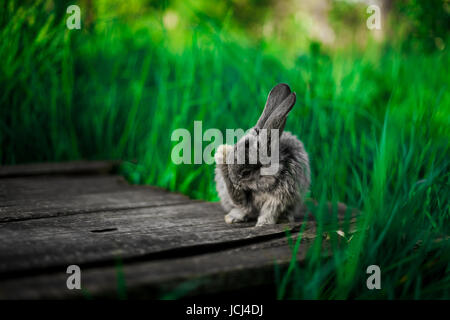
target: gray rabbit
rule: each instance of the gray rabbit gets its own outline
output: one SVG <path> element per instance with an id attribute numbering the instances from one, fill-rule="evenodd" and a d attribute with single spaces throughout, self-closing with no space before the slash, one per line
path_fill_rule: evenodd
<path id="1" fill-rule="evenodd" d="M 263 112 L 256 125 L 247 132 L 234 146 L 226 145 L 219 146 L 215 154 L 216 167 L 215 172 L 216 187 L 223 207 L 227 212 L 225 219 L 226 223 L 235 223 L 257 219 L 256 226 L 276 224 L 280 219 L 287 219 L 293 221 L 295 213 L 299 211 L 304 196 L 309 189 L 310 181 L 310 174 L 309 159 L 302 142 L 289 132 L 283 132 L 287 115 L 294 105 L 297 97 L 286 84 L 278 84 L 270 92 Z M 257 157 L 262 153 L 263 146 L 271 154 L 277 150 L 273 148 L 276 141 L 275 146 L 278 150 L 277 171 L 273 174 L 262 174 L 263 170 L 268 169 L 268 164 Z"/>

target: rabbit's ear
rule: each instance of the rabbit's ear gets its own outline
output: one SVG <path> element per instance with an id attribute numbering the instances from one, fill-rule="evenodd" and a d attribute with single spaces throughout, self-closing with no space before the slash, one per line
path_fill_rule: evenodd
<path id="1" fill-rule="evenodd" d="M 272 113 L 277 107 L 279 105 L 286 99 L 291 92 L 290 87 L 286 84 L 282 83 L 275 86 L 270 92 L 267 99 L 263 112 L 256 125 L 257 128 L 263 128 L 265 123 Z"/>
<path id="2" fill-rule="evenodd" d="M 264 124 L 263 128 L 268 130 L 268 135 L 270 135 L 270 130 L 274 128 L 279 130 L 280 137 L 283 131 L 286 120 L 287 115 L 295 104 L 296 100 L 296 95 L 292 91 L 281 103 L 272 113 Z"/>

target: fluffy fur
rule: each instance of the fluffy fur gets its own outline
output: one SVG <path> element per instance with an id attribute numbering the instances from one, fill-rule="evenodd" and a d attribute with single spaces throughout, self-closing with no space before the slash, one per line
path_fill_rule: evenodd
<path id="1" fill-rule="evenodd" d="M 234 223 L 257 219 L 256 226 L 276 224 L 282 217 L 292 221 L 303 201 L 303 197 L 310 187 L 310 174 L 309 159 L 302 142 L 289 132 L 283 132 L 287 115 L 295 103 L 295 95 L 286 84 L 280 84 L 273 88 L 268 97 L 263 113 L 255 126 L 233 146 L 227 145 L 221 145 L 217 150 L 215 157 L 216 164 L 215 175 L 216 187 L 223 207 L 227 212 L 224 219 L 228 223 Z M 280 134 L 279 141 L 279 169 L 275 175 L 261 175 L 261 169 L 265 166 L 261 163 L 249 164 L 249 152 L 254 152 L 261 147 L 261 129 L 278 129 Z M 238 155 L 246 159 L 245 164 L 237 164 Z M 239 149 L 244 143 L 246 149 Z M 270 145 L 270 135 L 267 143 Z"/>

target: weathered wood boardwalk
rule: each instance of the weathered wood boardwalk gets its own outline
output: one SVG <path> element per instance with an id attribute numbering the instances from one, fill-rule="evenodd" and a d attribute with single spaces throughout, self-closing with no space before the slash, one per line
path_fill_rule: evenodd
<path id="1" fill-rule="evenodd" d="M 254 229 L 254 223 L 226 225 L 223 218 L 224 213 L 219 204 L 192 200 L 185 196 L 154 187 L 129 185 L 122 177 L 111 173 L 115 164 L 110 162 L 79 162 L 75 163 L 30 165 L 0 167 L 0 299 L 15 299 L 108 297 L 153 298 L 171 297 L 185 290 L 187 295 L 206 295 L 274 285 L 274 262 L 285 267 L 293 255 L 286 236 L 286 230 L 290 230 L 294 240 L 298 236 L 299 224 L 282 224 Z M 69 265 L 78 265 L 81 269 L 82 290 L 68 290 L 66 284 L 67 277 L 66 270 Z M 315 236 L 315 222 L 309 218 L 297 258 L 300 262 L 304 258 L 305 248 Z"/>

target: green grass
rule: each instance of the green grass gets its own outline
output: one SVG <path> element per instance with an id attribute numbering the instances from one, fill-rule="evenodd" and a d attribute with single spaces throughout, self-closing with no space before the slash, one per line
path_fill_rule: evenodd
<path id="1" fill-rule="evenodd" d="M 341 201 L 362 211 L 357 233 L 347 242 L 338 246 L 338 234 L 330 233 L 333 258 L 324 258 L 320 235 L 308 252 L 306 262 L 299 266 L 293 261 L 288 272 L 280 276 L 278 298 L 354 298 L 365 299 L 388 298 L 450 298 L 449 245 L 450 192 L 449 155 L 450 124 L 449 65 L 448 49 L 435 53 L 405 52 L 393 45 L 369 44 L 366 50 L 328 51 L 313 43 L 308 51 L 300 52 L 293 58 L 278 53 L 269 42 L 253 44 L 233 38 L 213 24 L 205 23 L 192 30 L 192 40 L 180 50 L 171 50 L 170 36 L 156 37 L 146 29 L 130 27 L 119 19 L 100 23 L 90 30 L 70 31 L 37 6 L 28 9 L 22 8 L 0 18 L 0 88 L 0 158 L 2 164 L 81 159 L 122 159 L 126 161 L 121 170 L 131 183 L 156 185 L 200 199 L 218 200 L 213 179 L 213 165 L 174 165 L 170 159 L 173 142 L 169 141 L 172 131 L 177 128 L 193 129 L 194 120 L 203 120 L 203 128 L 249 128 L 257 121 L 268 92 L 277 83 L 286 81 L 297 94 L 297 103 L 289 116 L 286 127 L 303 141 L 310 156 L 312 171 L 311 196 L 323 204 L 327 201 Z M 380 265 L 382 273 L 382 291 L 369 291 L 366 287 L 366 267 L 372 264 Z M 318 206 L 319 230 L 323 227 L 324 206 Z"/>

